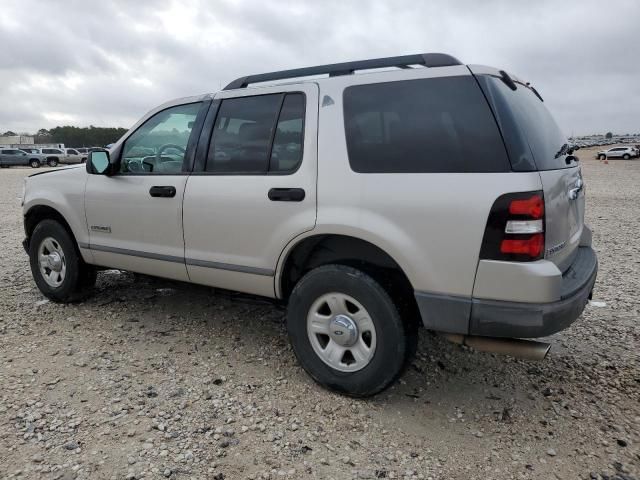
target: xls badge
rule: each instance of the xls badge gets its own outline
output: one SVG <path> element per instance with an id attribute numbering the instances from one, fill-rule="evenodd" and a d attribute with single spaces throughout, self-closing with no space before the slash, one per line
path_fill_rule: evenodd
<path id="1" fill-rule="evenodd" d="M 90 227 L 92 231 L 104 233 L 111 233 L 111 227 L 109 226 L 93 225 Z"/>

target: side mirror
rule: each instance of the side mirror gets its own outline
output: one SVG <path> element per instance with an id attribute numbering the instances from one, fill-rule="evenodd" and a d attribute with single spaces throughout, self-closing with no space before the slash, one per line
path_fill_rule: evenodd
<path id="1" fill-rule="evenodd" d="M 93 151 L 89 153 L 87 164 L 90 168 L 89 173 L 101 175 L 109 175 L 110 160 L 109 151 Z"/>

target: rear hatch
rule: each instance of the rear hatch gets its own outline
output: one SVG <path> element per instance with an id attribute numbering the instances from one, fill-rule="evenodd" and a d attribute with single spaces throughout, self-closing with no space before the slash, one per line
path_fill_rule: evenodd
<path id="1" fill-rule="evenodd" d="M 534 89 L 502 72 L 484 67 L 470 67 L 489 102 L 499 125 L 508 151 L 513 171 L 538 171 L 541 179 L 545 202 L 545 258 L 555 263 L 563 273 L 569 268 L 577 254 L 584 223 L 585 198 L 581 169 L 576 157 L 568 154 L 567 140 L 546 107 L 542 99 Z"/>

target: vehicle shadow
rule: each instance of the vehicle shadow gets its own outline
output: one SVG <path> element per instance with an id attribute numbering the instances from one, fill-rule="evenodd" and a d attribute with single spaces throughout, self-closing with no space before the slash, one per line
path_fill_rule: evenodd
<path id="1" fill-rule="evenodd" d="M 549 413 L 570 415 L 562 405 L 562 396 L 582 381 L 584 377 L 564 375 L 570 357 L 553 355 L 541 362 L 527 361 L 479 352 L 449 342 L 435 334 L 421 329 L 417 355 L 394 386 L 373 398 L 353 401 L 370 405 L 383 416 L 399 409 L 412 412 L 408 417 L 396 418 L 408 432 L 423 432 L 435 422 L 441 425 L 464 423 L 463 429 L 488 423 L 514 429 L 518 422 L 547 422 Z M 160 338 L 177 329 L 182 318 L 191 322 L 180 334 L 186 344 L 197 344 L 200 340 L 214 338 L 218 344 L 209 347 L 212 355 L 224 344 L 237 364 L 256 362 L 254 356 L 271 358 L 276 368 L 260 371 L 264 382 L 277 382 L 286 371 L 289 384 L 300 384 L 318 401 L 340 397 L 314 384 L 299 366 L 289 345 L 284 321 L 285 306 L 268 299 L 190 284 L 116 271 L 107 271 L 100 273 L 95 295 L 85 301 L 86 306 L 98 305 L 104 307 L 114 303 L 126 305 L 129 313 L 142 319 L 147 325 L 147 335 Z"/>

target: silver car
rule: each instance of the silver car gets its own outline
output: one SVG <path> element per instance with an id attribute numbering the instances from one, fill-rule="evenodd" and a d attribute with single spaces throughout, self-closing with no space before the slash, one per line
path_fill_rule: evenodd
<path id="1" fill-rule="evenodd" d="M 240 77 L 219 92 L 174 100 L 151 110 L 108 150 L 90 152 L 86 167 L 70 167 L 28 177 L 23 202 L 25 241 L 34 281 L 44 295 L 56 302 L 73 302 L 89 292 L 100 268 L 115 268 L 274 298 L 287 305 L 287 330 L 296 357 L 312 378 L 324 386 L 352 396 L 371 396 L 392 384 L 411 361 L 421 326 L 479 350 L 505 353 L 530 359 L 543 359 L 551 345 L 522 338 L 544 337 L 566 328 L 579 317 L 594 287 L 598 263 L 591 242 L 591 230 L 584 224 L 585 190 L 579 161 L 537 92 L 529 83 L 496 68 L 464 64 L 449 55 L 435 53 L 373 59 Z"/>
<path id="2" fill-rule="evenodd" d="M 13 148 L 0 149 L 0 167 L 5 168 L 12 166 L 30 166 L 33 168 L 38 168 L 41 164 L 39 156 L 32 155 L 19 149 Z"/>
<path id="3" fill-rule="evenodd" d="M 596 158 L 603 160 L 609 158 L 621 158 L 627 160 L 632 158 L 636 158 L 640 155 L 638 151 L 635 147 L 629 146 L 627 147 L 616 147 L 605 150 L 600 151 L 596 154 Z"/>

